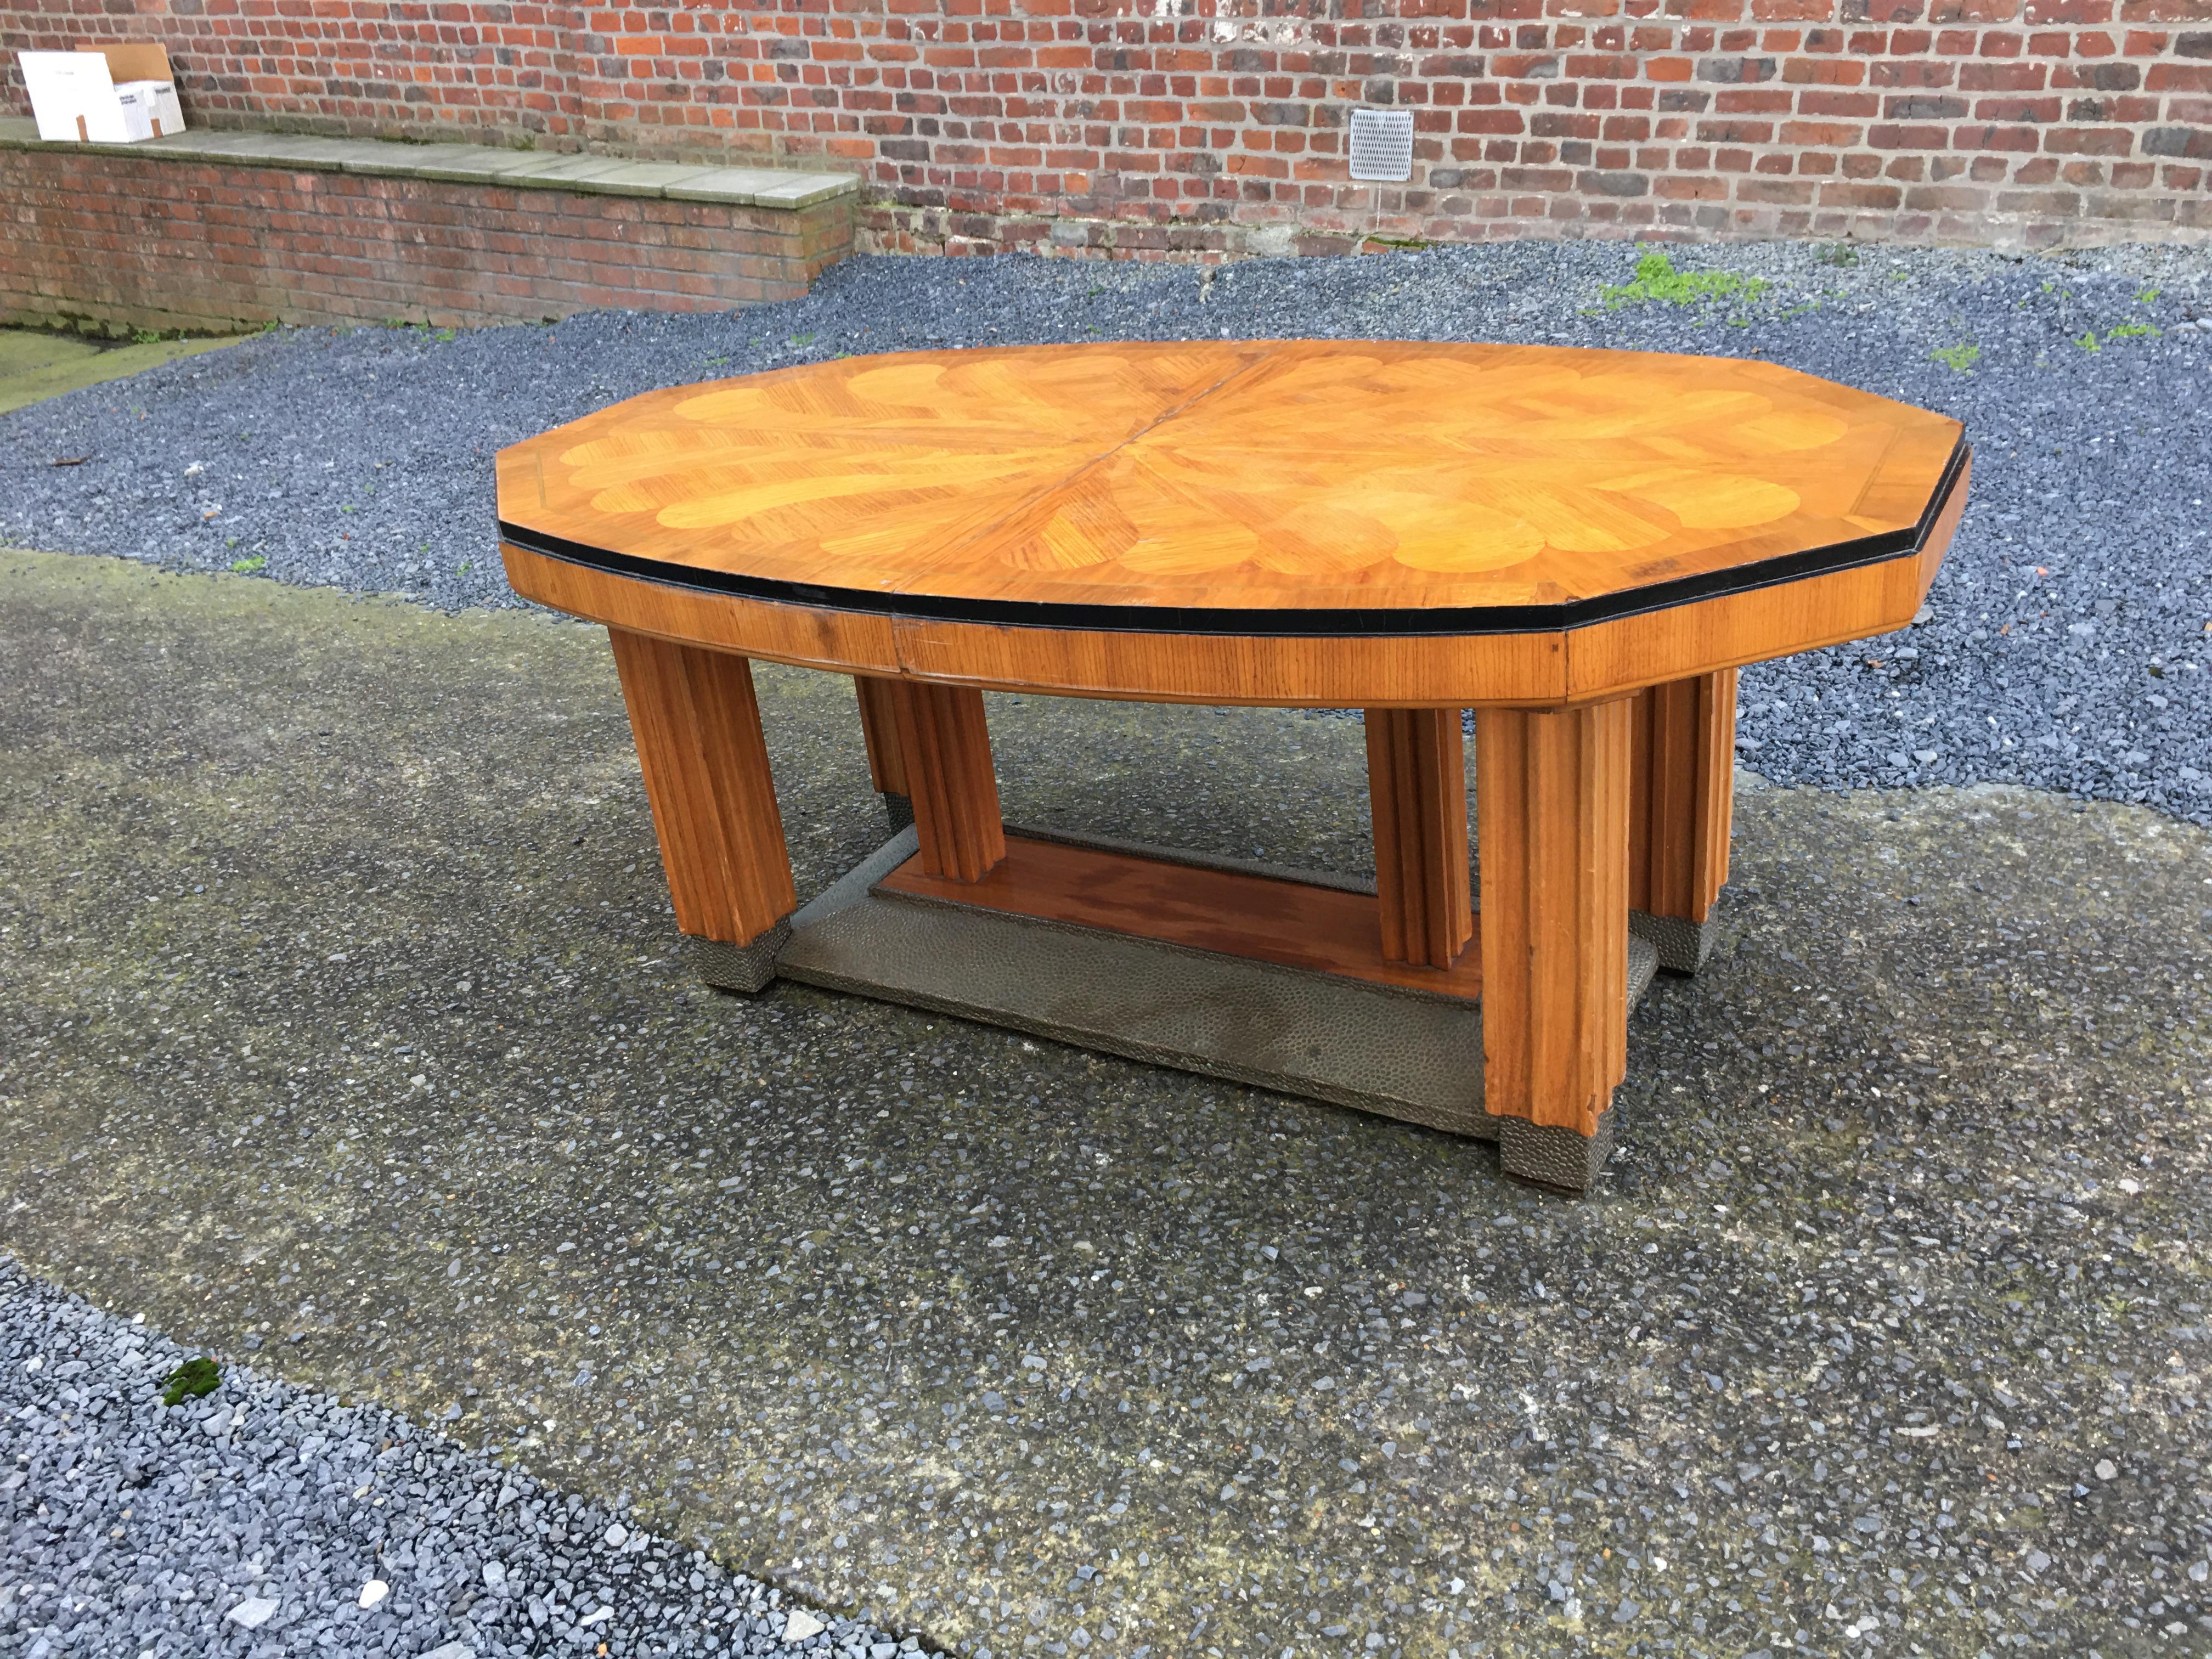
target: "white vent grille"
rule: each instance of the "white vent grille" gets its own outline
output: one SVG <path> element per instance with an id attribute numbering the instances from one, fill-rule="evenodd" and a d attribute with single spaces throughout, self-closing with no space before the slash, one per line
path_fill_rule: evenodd
<path id="1" fill-rule="evenodd" d="M 1358 108 L 1352 111 L 1350 142 L 1350 177 L 1356 181 L 1401 182 L 1410 179 L 1413 124 L 1411 112 Z"/>

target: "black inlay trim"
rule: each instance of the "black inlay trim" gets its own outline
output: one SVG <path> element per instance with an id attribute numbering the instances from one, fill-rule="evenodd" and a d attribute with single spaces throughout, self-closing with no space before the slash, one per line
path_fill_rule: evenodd
<path id="1" fill-rule="evenodd" d="M 528 550 L 614 574 L 674 586 L 777 602 L 920 620 L 1117 632 L 1280 637 L 1468 635 L 1569 629 L 1917 555 L 1957 488 L 1972 451 L 1962 434 L 1918 523 L 1913 528 L 1805 550 L 1743 566 L 1557 605 L 1424 609 L 1381 608 L 1301 611 L 1115 605 L 975 599 L 845 589 L 702 569 L 612 552 L 500 520 L 501 537 Z"/>

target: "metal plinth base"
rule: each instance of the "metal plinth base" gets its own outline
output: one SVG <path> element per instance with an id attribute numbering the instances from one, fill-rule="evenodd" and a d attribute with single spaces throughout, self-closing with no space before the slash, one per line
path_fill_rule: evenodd
<path id="1" fill-rule="evenodd" d="M 1658 966 L 1670 972 L 1692 975 L 1699 971 L 1711 951 L 1717 933 L 1716 914 L 1710 913 L 1702 924 L 1632 910 L 1629 921 L 1631 937 L 1646 940 L 1656 949 Z"/>
<path id="2" fill-rule="evenodd" d="M 1611 1109 L 1600 1115 L 1597 1133 L 1588 1138 L 1569 1128 L 1537 1125 L 1516 1117 L 1498 1117 L 1501 1165 L 1510 1179 L 1546 1190 L 1572 1194 L 1586 1192 L 1595 1182 L 1612 1151 L 1618 1113 Z"/>
<path id="3" fill-rule="evenodd" d="M 747 994 L 757 994 L 778 975 L 778 955 L 792 934 L 792 922 L 787 919 L 755 940 L 742 945 L 694 938 L 690 942 L 696 969 L 703 982 L 719 988 Z"/>
<path id="4" fill-rule="evenodd" d="M 1602 1164 L 1612 1139 L 1612 1114 L 1594 1139 L 1493 1116 L 1484 1109 L 1480 1005 L 1028 917 L 871 890 L 916 850 L 916 833 L 908 827 L 795 915 L 774 971 L 793 980 L 949 1014 L 1091 1049 L 1352 1108 L 1459 1134 L 1498 1139 L 1509 1176 L 1562 1191 L 1585 1190 Z M 1650 943 L 1630 940 L 1629 987 L 1632 1006 L 1649 988 L 1658 963 Z"/>

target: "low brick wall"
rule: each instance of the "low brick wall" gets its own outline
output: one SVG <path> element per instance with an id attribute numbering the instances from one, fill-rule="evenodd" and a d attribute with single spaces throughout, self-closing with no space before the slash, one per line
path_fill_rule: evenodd
<path id="1" fill-rule="evenodd" d="M 226 331 L 263 324 L 417 320 L 442 325 L 539 320 L 602 307 L 704 311 L 804 295 L 814 277 L 852 248 L 851 197 L 793 209 L 310 170 L 261 163 L 144 158 L 71 147 L 0 149 L 0 315 L 13 322 L 50 325 L 86 319 L 149 330 Z"/>
<path id="2" fill-rule="evenodd" d="M 1346 249 L 1367 234 L 1449 241 L 1530 236 L 1858 239 L 2027 249 L 2212 237 L 2212 0 L 723 0 L 667 9 L 453 0 L 442 6 L 240 5 L 231 0 L 0 0 L 0 110 L 22 107 L 11 52 L 95 39 L 165 40 L 196 125 L 284 125 L 329 134 L 536 140 L 543 146 L 857 173 L 871 201 L 863 247 L 976 254 L 1012 248 L 1092 258 L 1193 258 Z M 1348 177 L 1347 122 L 1361 106 L 1410 112 L 1416 129 L 1411 179 L 1376 189 Z"/>

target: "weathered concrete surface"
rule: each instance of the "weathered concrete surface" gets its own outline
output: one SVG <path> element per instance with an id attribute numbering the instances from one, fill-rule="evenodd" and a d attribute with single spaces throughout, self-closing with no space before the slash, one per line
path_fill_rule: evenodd
<path id="1" fill-rule="evenodd" d="M 738 1564 L 975 1650 L 1182 1654 L 1859 1651 L 1870 1629 L 1887 1651 L 2203 1651 L 2206 1546 L 2207 837 L 2150 814 L 2010 791 L 1881 797 L 1747 790 L 1726 939 L 1699 981 L 1662 981 L 1636 1020 L 1615 1173 L 1583 1203 L 1508 1188 L 1490 1147 L 798 988 L 740 1002 L 691 985 L 672 935 L 607 652 L 594 631 L 522 613 L 459 615 L 80 558 L 0 555 L 0 1243 L 67 1286 L 297 1379 L 456 1423 L 550 1477 L 639 1501 Z M 1005 699 L 994 705 L 1010 814 L 1356 869 L 1364 858 L 1358 728 L 1321 717 L 1085 708 Z M 775 670 L 760 681 L 804 894 L 881 839 L 847 689 Z"/>
<path id="2" fill-rule="evenodd" d="M 122 345 L 107 345 L 48 330 L 0 328 L 0 414 L 70 390 L 121 379 L 147 368 L 232 343 L 226 338 L 155 341 Z"/>

